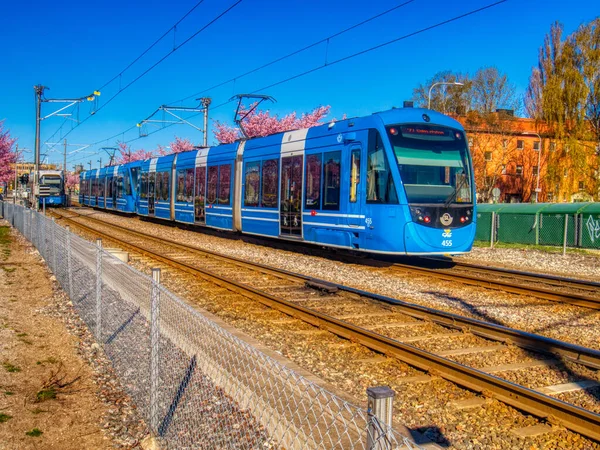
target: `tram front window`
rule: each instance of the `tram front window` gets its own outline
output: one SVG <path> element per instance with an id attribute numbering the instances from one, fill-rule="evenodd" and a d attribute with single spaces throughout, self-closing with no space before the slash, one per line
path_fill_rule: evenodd
<path id="1" fill-rule="evenodd" d="M 422 124 L 404 124 L 400 125 L 387 126 L 387 133 L 393 147 L 400 173 L 406 192 L 409 204 L 472 204 L 470 166 L 468 152 L 463 133 L 446 127 Z"/>
<path id="2" fill-rule="evenodd" d="M 41 185 L 46 186 L 50 188 L 50 195 L 56 195 L 60 193 L 61 189 L 62 181 L 60 177 L 42 176 L 40 182 Z"/>

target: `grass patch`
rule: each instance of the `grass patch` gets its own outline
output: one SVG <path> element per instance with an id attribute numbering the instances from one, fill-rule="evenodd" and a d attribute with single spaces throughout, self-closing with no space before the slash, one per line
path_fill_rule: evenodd
<path id="1" fill-rule="evenodd" d="M 40 408 L 36 408 L 30 411 L 31 413 L 36 415 L 39 414 L 49 412 L 48 410 L 44 410 Z"/>
<path id="2" fill-rule="evenodd" d="M 562 247 L 554 246 L 539 245 L 518 243 L 514 243 L 494 242 L 494 248 L 506 249 L 529 250 L 537 250 L 549 253 L 562 253 Z M 567 246 L 566 252 L 572 254 L 598 256 L 598 253 L 593 250 L 577 248 L 568 248 Z M 490 241 L 474 241 L 474 247 L 489 248 L 490 246 Z"/>
<path id="3" fill-rule="evenodd" d="M 23 332 L 19 333 L 15 336 L 19 337 L 22 337 L 27 336 L 27 333 Z"/>
<path id="4" fill-rule="evenodd" d="M 48 400 L 55 399 L 57 394 L 56 390 L 54 387 L 43 389 L 36 393 L 36 401 L 38 402 L 42 402 Z"/>
<path id="5" fill-rule="evenodd" d="M 8 372 L 12 373 L 16 372 L 20 372 L 21 370 L 19 367 L 15 366 L 10 363 L 6 362 L 4 362 L 3 365 L 4 369 Z"/>
<path id="6" fill-rule="evenodd" d="M 10 396 L 14 395 L 14 392 L 10 391 L 4 391 L 4 395 Z"/>
<path id="7" fill-rule="evenodd" d="M 0 423 L 2 423 L 6 422 L 12 418 L 12 416 L 2 413 L 0 413 Z"/>
<path id="8" fill-rule="evenodd" d="M 1 228 L 0 226 L 0 247 L 5 258 L 5 259 L 9 257 L 10 255 L 10 250 L 9 246 L 10 242 L 10 227 L 6 226 L 2 226 Z"/>
<path id="9" fill-rule="evenodd" d="M 33 428 L 33 429 L 24 433 L 28 436 L 34 437 L 38 437 L 42 435 L 43 433 L 42 431 L 37 428 Z"/>
<path id="10" fill-rule="evenodd" d="M 44 360 L 37 361 L 36 364 L 39 365 L 43 365 L 47 363 L 50 364 L 56 364 L 60 362 L 59 360 L 53 357 L 49 357 Z"/>
<path id="11" fill-rule="evenodd" d="M 7 273 L 11 273 L 16 271 L 16 267 L 10 267 L 2 266 L 2 269 Z"/>

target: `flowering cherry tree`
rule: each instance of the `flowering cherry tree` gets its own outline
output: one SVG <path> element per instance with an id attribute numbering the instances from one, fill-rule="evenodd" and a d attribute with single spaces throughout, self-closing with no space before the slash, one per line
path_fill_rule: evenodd
<path id="1" fill-rule="evenodd" d="M 80 178 L 79 174 L 73 173 L 67 173 L 65 184 L 65 186 L 68 191 L 77 190 L 79 189 L 79 182 Z"/>
<path id="2" fill-rule="evenodd" d="M 152 151 L 147 151 L 143 149 L 139 149 L 132 152 L 130 146 L 123 142 L 118 142 L 118 148 L 119 154 L 116 158 L 116 164 L 118 165 L 140 160 L 144 160 L 153 157 L 154 155 Z"/>
<path id="3" fill-rule="evenodd" d="M 0 123 L 0 183 L 7 182 L 14 177 L 14 173 L 11 169 L 10 165 L 16 161 L 16 154 L 13 150 L 13 144 L 15 143 L 16 139 L 11 138 L 9 131 L 4 129 L 2 120 Z"/>
<path id="4" fill-rule="evenodd" d="M 239 116 L 244 117 L 242 120 L 242 125 L 249 137 L 259 137 L 286 131 L 306 128 L 322 124 L 321 120 L 330 112 L 330 106 L 320 106 L 309 113 L 305 113 L 298 117 L 296 111 L 280 118 L 279 116 L 270 114 L 269 110 L 261 111 L 252 108 L 256 105 L 253 104 L 248 107 L 241 105 L 239 111 Z M 214 133 L 217 140 L 221 143 L 231 143 L 242 137 L 239 129 L 219 121 L 215 121 L 214 126 Z"/>
<path id="5" fill-rule="evenodd" d="M 167 154 L 173 154 L 193 150 L 194 146 L 190 140 L 186 138 L 182 139 L 176 136 L 174 141 L 170 144 L 170 150 Z"/>

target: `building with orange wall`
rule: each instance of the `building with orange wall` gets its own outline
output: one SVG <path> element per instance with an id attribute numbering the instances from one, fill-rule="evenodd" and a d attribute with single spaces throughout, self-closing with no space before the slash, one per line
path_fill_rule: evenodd
<path id="1" fill-rule="evenodd" d="M 599 144 L 591 141 L 580 141 L 557 139 L 546 125 L 532 119 L 514 117 L 511 110 L 499 110 L 499 112 L 488 114 L 470 113 L 464 116 L 455 117 L 465 128 L 473 159 L 478 202 L 528 202 L 537 201 L 548 202 L 600 201 L 599 159 Z M 499 196 L 496 200 L 493 194 L 498 192 L 495 188 L 499 189 Z"/>

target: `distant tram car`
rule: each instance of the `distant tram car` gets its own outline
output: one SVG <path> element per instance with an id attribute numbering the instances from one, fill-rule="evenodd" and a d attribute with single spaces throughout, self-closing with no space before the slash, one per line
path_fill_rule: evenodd
<path id="1" fill-rule="evenodd" d="M 66 204 L 65 186 L 63 172 L 58 170 L 39 170 L 39 184 L 40 194 L 38 197 L 38 201 L 41 209 L 45 201 L 45 206 L 65 206 Z M 33 183 L 33 176 L 29 176 L 30 183 Z"/>
<path id="2" fill-rule="evenodd" d="M 455 120 L 431 110 L 403 108 L 293 131 L 156 158 L 124 165 L 85 172 L 82 176 L 81 204 L 104 209 L 116 209 L 144 216 L 273 238 L 301 241 L 322 246 L 393 255 L 460 254 L 471 250 L 475 232 L 475 196 L 472 163 L 463 127 Z"/>

